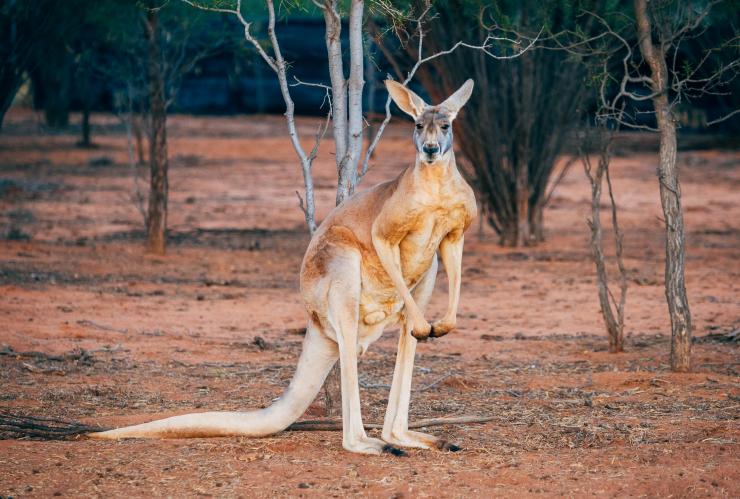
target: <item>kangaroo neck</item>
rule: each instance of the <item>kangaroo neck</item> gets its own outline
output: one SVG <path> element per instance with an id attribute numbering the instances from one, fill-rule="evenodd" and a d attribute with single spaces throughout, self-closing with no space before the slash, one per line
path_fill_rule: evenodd
<path id="1" fill-rule="evenodd" d="M 433 163 L 429 163 L 420 159 L 417 155 L 413 171 L 413 178 L 423 183 L 441 183 L 445 182 L 457 174 L 457 168 L 454 153 L 451 149 L 442 155 Z"/>

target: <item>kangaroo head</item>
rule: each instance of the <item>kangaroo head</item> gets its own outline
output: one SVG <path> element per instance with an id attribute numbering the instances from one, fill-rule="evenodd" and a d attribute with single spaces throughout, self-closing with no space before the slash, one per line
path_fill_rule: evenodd
<path id="1" fill-rule="evenodd" d="M 473 79 L 468 79 L 460 88 L 442 103 L 436 106 L 430 106 L 416 94 L 404 86 L 392 80 L 386 80 L 385 84 L 391 97 L 401 110 L 410 115 L 415 121 L 415 128 L 413 139 L 417 152 L 417 156 L 420 161 L 430 164 L 434 163 L 452 149 L 452 122 L 471 95 L 474 84 Z"/>

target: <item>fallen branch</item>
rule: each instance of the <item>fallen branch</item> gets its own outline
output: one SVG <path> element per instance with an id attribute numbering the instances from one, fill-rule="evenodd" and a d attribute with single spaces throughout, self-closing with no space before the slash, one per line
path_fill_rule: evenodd
<path id="1" fill-rule="evenodd" d="M 494 416 L 459 416 L 461 417 L 437 418 L 425 419 L 409 423 L 409 429 L 415 429 L 434 426 L 462 424 L 483 423 L 494 420 Z M 289 426 L 285 431 L 337 431 L 342 430 L 342 420 L 307 420 L 296 422 Z M 365 429 L 382 429 L 384 425 L 377 423 L 364 423 Z"/>
<path id="2" fill-rule="evenodd" d="M 78 320 L 77 323 L 78 325 L 90 327 L 104 331 L 112 332 L 116 332 L 122 334 L 127 334 L 129 329 L 120 329 L 105 325 L 96 323 L 90 320 L 84 319 L 82 320 Z"/>
<path id="3" fill-rule="evenodd" d="M 19 415 L 4 411 L 0 411 L 0 436 L 6 433 L 13 435 L 17 438 L 31 438 L 43 440 L 62 440 L 90 433 L 104 431 L 110 428 L 94 426 L 52 418 L 42 418 L 23 415 Z"/>
<path id="4" fill-rule="evenodd" d="M 439 378 L 435 381 L 427 385 L 426 385 L 412 391 L 418 392 L 422 392 L 427 390 L 435 386 L 446 379 L 453 375 L 451 374 L 453 373 L 448 373 Z"/>
<path id="5" fill-rule="evenodd" d="M 23 352 L 15 351 L 11 346 L 4 345 L 0 350 L 0 356 L 6 356 L 18 358 L 30 358 L 43 361 L 53 361 L 58 362 L 78 360 L 88 360 L 92 358 L 91 355 L 92 351 L 88 351 L 83 349 L 75 349 L 68 353 L 57 355 L 36 351 L 27 351 Z"/>

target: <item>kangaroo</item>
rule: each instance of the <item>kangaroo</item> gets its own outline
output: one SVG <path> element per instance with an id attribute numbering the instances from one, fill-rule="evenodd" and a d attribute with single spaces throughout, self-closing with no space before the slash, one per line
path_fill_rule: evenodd
<path id="1" fill-rule="evenodd" d="M 452 143 L 452 122 L 472 93 L 473 80 L 469 80 L 441 104 L 432 107 L 407 87 L 388 79 L 385 84 L 395 104 L 415 120 L 413 140 L 417 152 L 415 162 L 395 178 L 353 195 L 333 210 L 318 228 L 307 249 L 301 266 L 300 287 L 308 315 L 307 331 L 294 377 L 284 394 L 267 408 L 248 412 L 209 412 L 181 415 L 137 425 L 90 434 L 97 439 L 241 436 L 261 437 L 281 432 L 300 417 L 318 394 L 328 373 L 338 359 L 340 363 L 343 434 L 343 447 L 348 451 L 367 454 L 404 454 L 400 447 L 459 450 L 458 446 L 432 435 L 408 430 L 408 416 L 413 365 L 417 341 L 441 337 L 455 329 L 461 282 L 461 264 L 465 232 L 478 212 L 473 192 L 457 169 Z M 381 439 L 367 437 L 362 421 L 357 366 L 358 359 L 386 328 L 398 323 L 400 327 L 397 356 Z M 448 277 L 449 297 L 447 312 L 432 325 L 424 318 L 424 311 L 433 291 L 438 270 L 438 252 Z"/>

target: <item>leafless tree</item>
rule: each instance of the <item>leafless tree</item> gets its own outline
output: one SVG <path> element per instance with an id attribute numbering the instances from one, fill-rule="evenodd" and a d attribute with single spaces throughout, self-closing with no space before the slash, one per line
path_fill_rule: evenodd
<path id="1" fill-rule="evenodd" d="M 111 27 L 110 57 L 88 65 L 93 68 L 95 77 L 108 81 L 115 89 L 113 102 L 116 113 L 126 128 L 130 164 L 134 181 L 133 201 L 138 210 L 143 213 L 147 251 L 157 254 L 164 254 L 166 250 L 168 198 L 167 112 L 174 102 L 183 77 L 206 57 L 216 52 L 229 43 L 223 36 L 217 38 L 193 32 L 198 29 L 203 30 L 199 16 L 179 16 L 176 7 L 160 0 L 149 0 L 142 9 L 137 4 L 120 10 L 121 20 Z M 139 166 L 147 162 L 149 166 L 149 188 L 146 196 L 139 185 Z M 141 30 L 131 29 L 132 25 L 142 26 Z M 147 71 L 140 71 L 143 62 Z M 179 8 L 190 10 L 185 5 Z"/>
<path id="2" fill-rule="evenodd" d="M 685 234 L 679 177 L 677 165 L 677 107 L 683 102 L 704 96 L 722 94 L 740 72 L 740 60 L 736 51 L 740 37 L 737 33 L 717 46 L 706 48 L 697 60 L 686 61 L 680 56 L 682 43 L 700 37 L 709 28 L 708 15 L 718 1 L 691 3 L 674 0 L 647 1 L 634 0 L 633 7 L 634 18 L 625 20 L 622 14 L 616 21 L 590 11 L 584 14 L 598 21 L 601 34 L 590 38 L 565 36 L 567 43 L 559 42 L 559 47 L 577 54 L 594 56 L 601 61 L 602 69 L 599 78 L 600 117 L 618 126 L 658 132 L 660 138 L 658 178 L 666 235 L 665 290 L 671 324 L 671 368 L 675 371 L 684 372 L 691 370 L 691 346 L 692 324 L 685 283 Z M 740 112 L 737 108 L 707 123 L 711 125 L 721 122 Z M 652 105 L 651 111 L 641 110 L 638 106 L 644 102 Z"/>
<path id="3" fill-rule="evenodd" d="M 614 353 L 622 352 L 624 348 L 624 314 L 627 292 L 627 274 L 623 258 L 623 235 L 618 224 L 618 216 L 609 169 L 613 134 L 606 129 L 602 124 L 597 131 L 596 148 L 598 152 L 598 163 L 594 169 L 588 150 L 580 149 L 580 155 L 584 170 L 591 186 L 591 218 L 588 222 L 591 234 L 590 239 L 591 250 L 596 269 L 598 294 L 602 315 L 607 329 L 610 351 Z M 601 215 L 601 195 L 605 178 L 610 203 L 611 223 L 615 241 L 615 254 L 618 271 L 619 297 L 615 297 L 610 288 L 603 246 Z"/>
<path id="4" fill-rule="evenodd" d="M 148 45 L 148 53 L 147 66 L 149 81 L 149 104 L 150 126 L 149 143 L 150 183 L 146 223 L 147 241 L 147 250 L 156 254 L 164 254 L 166 246 L 167 210 L 168 188 L 168 162 L 166 124 L 167 114 L 166 109 L 165 80 L 162 61 L 162 55 L 158 25 L 158 11 L 151 5 L 147 12 L 146 27 L 146 34 Z"/>
<path id="5" fill-rule="evenodd" d="M 288 74 L 288 64 L 284 58 L 280 46 L 276 30 L 276 14 L 273 0 L 265 0 L 268 16 L 266 39 L 265 44 L 252 33 L 252 23 L 245 18 L 242 9 L 242 0 L 236 0 L 236 5 L 232 7 L 214 7 L 191 0 L 181 0 L 197 9 L 223 13 L 235 16 L 243 27 L 245 40 L 251 44 L 258 54 L 275 74 L 278 80 L 280 89 L 286 108 L 285 114 L 289 137 L 292 145 L 300 161 L 304 183 L 304 197 L 298 196 L 310 234 L 313 234 L 317 227 L 315 215 L 314 187 L 312 175 L 312 165 L 317 155 L 320 143 L 325 134 L 329 123 L 319 127 L 312 149 L 308 151 L 301 145 L 300 138 L 295 121 L 295 105 L 291 95 Z M 270 48 L 266 49 L 262 46 L 266 45 Z M 272 51 L 272 55 L 268 54 L 268 50 Z"/>

